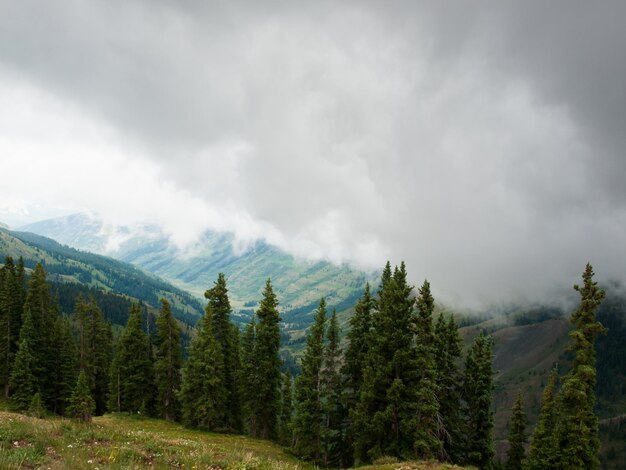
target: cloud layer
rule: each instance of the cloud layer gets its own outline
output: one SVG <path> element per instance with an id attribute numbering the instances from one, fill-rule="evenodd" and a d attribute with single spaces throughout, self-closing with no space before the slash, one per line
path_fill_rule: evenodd
<path id="1" fill-rule="evenodd" d="M 118 223 L 154 221 L 164 226 L 178 244 L 190 243 L 203 228 L 234 231 L 241 241 L 263 238 L 300 256 L 350 262 L 362 267 L 380 267 L 386 259 L 406 260 L 414 283 L 428 276 L 439 295 L 450 302 L 470 304 L 518 297 L 543 298 L 554 286 L 575 281 L 588 259 L 602 276 L 623 279 L 626 250 L 626 60 L 625 3 L 616 1 L 591 6 L 588 2 L 456 2 L 273 2 L 263 8 L 255 2 L 136 2 L 1 2 L 0 12 L 0 158 L 11 179 L 1 189 L 0 217 L 16 221 L 77 210 L 93 210 Z"/>

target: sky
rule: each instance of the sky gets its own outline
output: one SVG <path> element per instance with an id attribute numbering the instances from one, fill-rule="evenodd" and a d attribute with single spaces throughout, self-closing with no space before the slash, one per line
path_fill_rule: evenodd
<path id="1" fill-rule="evenodd" d="M 157 0 L 61 1 L 0 0 L 0 220 L 13 226 L 82 211 L 95 214 L 112 224 L 157 223 L 178 247 L 189 245 L 206 229 L 234 232 L 239 243 L 263 239 L 300 257 L 345 262 L 364 269 L 381 268 L 385 261 L 404 262 L 415 285 L 428 277 L 437 296 L 451 303 L 472 304 L 520 299 L 539 300 L 578 280 L 586 262 L 591 260 L 600 279 L 625 279 L 626 266 L 626 2 L 620 1 L 384 1 L 180 1 Z"/>

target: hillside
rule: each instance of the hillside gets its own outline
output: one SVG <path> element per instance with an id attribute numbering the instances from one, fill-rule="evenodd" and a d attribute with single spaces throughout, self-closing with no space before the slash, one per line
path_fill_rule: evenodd
<path id="1" fill-rule="evenodd" d="M 140 300 L 152 307 L 158 307 L 160 297 L 166 297 L 172 304 L 174 315 L 187 323 L 194 323 L 203 310 L 202 303 L 191 295 L 159 278 L 145 273 L 130 264 L 102 256 L 81 251 L 61 245 L 55 241 L 35 234 L 0 229 L 0 256 L 2 261 L 7 254 L 15 259 L 23 257 L 26 268 L 32 269 L 36 263 L 41 262 L 47 272 L 52 283 L 62 283 L 78 285 L 124 295 L 132 299 Z"/>
<path id="2" fill-rule="evenodd" d="M 169 242 L 168 237 L 155 226 L 144 226 L 133 228 L 107 226 L 97 219 L 81 214 L 37 222 L 20 229 L 40 234 L 76 248 L 107 255 L 132 264 L 161 277 L 181 288 L 200 296 L 211 286 L 219 273 L 223 272 L 227 276 L 231 305 L 245 317 L 251 313 L 259 298 L 266 279 L 270 277 L 281 303 L 282 317 L 288 329 L 299 330 L 310 322 L 310 315 L 322 296 L 326 297 L 329 305 L 341 311 L 351 307 L 360 295 L 366 282 L 377 283 L 378 273 L 364 273 L 345 265 L 337 266 L 327 262 L 311 262 L 298 259 L 262 241 L 238 251 L 233 234 L 207 231 L 194 246 L 182 251 Z"/>
<path id="3" fill-rule="evenodd" d="M 177 468 L 200 469 L 306 469 L 315 467 L 294 457 L 283 448 L 271 442 L 238 435 L 217 434 L 191 430 L 170 422 L 118 414 L 95 417 L 93 424 L 82 424 L 65 419 L 41 419 L 0 411 L 0 468 L 10 470 L 44 468 L 52 470 L 81 470 L 86 468 L 115 469 L 168 469 Z M 444 470 L 462 467 L 424 462 L 404 462 L 359 467 L 365 469 Z"/>

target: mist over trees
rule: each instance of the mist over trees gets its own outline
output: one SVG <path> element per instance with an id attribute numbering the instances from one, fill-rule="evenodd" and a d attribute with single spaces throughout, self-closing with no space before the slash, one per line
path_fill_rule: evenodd
<path id="1" fill-rule="evenodd" d="M 173 318 L 171 304 L 163 298 L 155 320 L 140 303 L 131 303 L 126 325 L 117 338 L 94 297 L 77 296 L 72 315 L 63 315 L 52 295 L 41 263 L 27 276 L 22 262 L 7 258 L 0 272 L 0 385 L 14 410 L 34 414 L 53 413 L 90 422 L 92 416 L 110 412 L 138 413 L 180 422 L 189 427 L 208 431 L 238 433 L 276 441 L 291 448 L 296 455 L 320 466 L 337 468 L 373 462 L 382 458 L 439 460 L 486 469 L 497 467 L 493 437 L 493 339 L 481 330 L 463 355 L 458 325 L 453 315 L 435 311 L 435 303 L 428 280 L 416 290 L 407 281 L 406 265 L 385 266 L 376 293 L 366 284 L 342 339 L 339 316 L 321 298 L 308 331 L 297 378 L 281 371 L 279 301 L 268 278 L 253 318 L 242 331 L 233 323 L 226 278 L 222 273 L 205 293 L 207 305 L 184 358 L 180 323 Z M 594 413 L 596 377 L 596 337 L 606 331 L 595 317 L 605 294 L 593 280 L 593 269 L 587 265 L 581 286 L 574 286 L 581 296 L 579 308 L 572 314 L 571 350 L 574 358 L 572 369 L 559 382 L 556 368 L 544 391 L 538 423 L 529 436 L 522 395 L 516 400 L 510 425 L 507 467 L 513 469 L 586 469 L 598 467 L 598 419 Z"/>

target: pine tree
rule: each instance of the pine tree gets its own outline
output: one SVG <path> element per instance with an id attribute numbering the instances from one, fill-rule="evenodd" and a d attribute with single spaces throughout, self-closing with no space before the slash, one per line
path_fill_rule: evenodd
<path id="1" fill-rule="evenodd" d="M 54 359 L 56 354 L 53 334 L 57 313 L 52 304 L 49 285 L 46 279 L 46 274 L 41 263 L 38 263 L 32 273 L 29 281 L 29 285 L 23 309 L 31 311 L 33 326 L 36 333 L 28 343 L 33 357 L 33 370 L 38 382 L 38 388 L 42 396 L 43 403 L 47 409 L 53 409 L 55 404 L 55 398 L 53 394 L 55 378 Z"/>
<path id="2" fill-rule="evenodd" d="M 34 342 L 34 338 L 36 334 L 30 310 L 27 310 L 24 315 L 22 326 L 20 333 L 20 345 L 16 356 L 12 373 L 9 381 L 10 397 L 11 402 L 15 409 L 19 411 L 27 410 L 35 394 L 39 392 L 38 386 L 38 382 L 35 375 L 35 359 L 31 350 L 30 343 Z"/>
<path id="3" fill-rule="evenodd" d="M 322 455 L 322 427 L 323 411 L 320 397 L 321 373 L 323 362 L 325 323 L 326 325 L 326 303 L 323 297 L 315 314 L 314 324 L 309 328 L 306 340 L 307 345 L 301 363 L 302 373 L 296 380 L 295 386 L 296 402 L 296 408 L 293 427 L 294 443 L 294 451 L 302 458 L 319 462 Z"/>
<path id="4" fill-rule="evenodd" d="M 239 381 L 241 364 L 240 360 L 238 343 L 238 330 L 230 321 L 231 308 L 226 283 L 226 279 L 223 273 L 219 273 L 218 278 L 213 287 L 205 292 L 205 297 L 208 301 L 205 314 L 210 316 L 214 336 L 221 349 L 223 363 L 221 367 L 223 385 L 225 390 L 224 403 L 225 414 L 223 426 L 228 429 L 239 432 L 242 428 L 241 403 L 241 393 L 239 389 Z"/>
<path id="5" fill-rule="evenodd" d="M 558 442 L 556 434 L 556 429 L 558 417 L 558 412 L 556 400 L 558 373 L 556 367 L 552 372 L 548 384 L 543 393 L 541 408 L 536 427 L 533 434 L 525 467 L 528 470 L 540 470 L 548 468 L 556 468 L 557 462 L 558 446 Z"/>
<path id="6" fill-rule="evenodd" d="M 449 316 L 447 321 L 441 313 L 435 325 L 434 348 L 434 355 L 437 378 L 437 383 L 439 402 L 439 410 L 442 426 L 441 432 L 444 454 L 449 461 L 456 463 L 460 463 L 462 459 L 463 445 L 462 447 L 463 438 L 461 414 L 461 384 L 462 380 L 457 363 L 461 355 L 461 340 L 458 329 L 453 316 Z"/>
<path id="7" fill-rule="evenodd" d="M 420 376 L 416 391 L 417 404 L 415 452 L 418 457 L 425 458 L 441 458 L 443 451 L 443 447 L 440 437 L 439 421 L 440 422 L 436 367 L 434 355 L 435 338 L 434 338 L 432 317 L 434 310 L 434 299 L 431 293 L 429 281 L 424 281 L 416 300 L 417 308 L 417 314 L 415 320 L 417 366 Z"/>
<path id="8" fill-rule="evenodd" d="M 8 385 L 12 370 L 13 362 L 19 346 L 19 336 L 22 318 L 22 311 L 24 299 L 23 284 L 23 264 L 16 268 L 11 257 L 7 256 L 4 265 L 0 271 L 0 387 L 3 388 L 5 397 L 8 397 L 9 389 Z"/>
<path id="9" fill-rule="evenodd" d="M 559 397 L 560 417 L 557 431 L 560 453 L 558 467 L 569 470 L 597 468 L 599 464 L 598 455 L 600 444 L 598 436 L 598 419 L 594 413 L 595 401 L 596 369 L 595 339 L 597 335 L 606 333 L 605 329 L 596 319 L 596 314 L 600 304 L 605 297 L 605 293 L 593 280 L 594 271 L 588 263 L 582 276 L 583 286 L 574 285 L 574 289 L 580 293 L 581 299 L 580 307 L 571 315 L 571 322 L 575 328 L 570 334 L 572 341 L 571 349 L 575 356 L 572 370 L 565 376 Z"/>
<path id="10" fill-rule="evenodd" d="M 76 350 L 74 340 L 71 331 L 71 327 L 67 318 L 58 317 L 55 323 L 54 338 L 55 348 L 57 352 L 54 358 L 54 366 L 55 378 L 52 395 L 53 399 L 53 406 L 52 411 L 58 414 L 64 414 L 65 409 L 72 392 L 76 379 Z"/>
<path id="11" fill-rule="evenodd" d="M 258 436 L 265 439 L 274 438 L 276 434 L 276 422 L 280 404 L 280 391 L 281 379 L 280 370 L 281 360 L 279 355 L 280 343 L 280 334 L 279 327 L 280 317 L 277 309 L 278 305 L 277 297 L 273 291 L 270 279 L 268 279 L 263 294 L 263 298 L 256 312 L 258 323 L 256 327 L 255 355 L 256 359 L 258 376 L 263 379 L 258 381 L 256 393 L 259 398 L 255 401 L 258 405 L 253 411 L 257 425 Z"/>
<path id="12" fill-rule="evenodd" d="M 226 411 L 224 407 L 226 391 L 223 379 L 224 375 L 222 369 L 224 363 L 220 344 L 216 341 L 212 329 L 212 318 L 207 313 L 198 324 L 198 335 L 192 339 L 189 351 L 189 356 L 183 367 L 181 389 L 179 394 L 183 423 L 188 426 L 209 431 L 223 430 L 223 425 Z"/>
<path id="13" fill-rule="evenodd" d="M 28 415 L 40 419 L 44 417 L 45 413 L 45 409 L 42 402 L 41 395 L 38 391 L 34 395 L 29 405 L 28 410 Z"/>
<path id="14" fill-rule="evenodd" d="M 512 414 L 508 439 L 509 447 L 507 454 L 507 470 L 522 470 L 525 453 L 525 444 L 527 440 L 526 429 L 526 415 L 524 411 L 523 402 L 521 393 L 519 393 L 512 410 Z"/>
<path id="15" fill-rule="evenodd" d="M 91 420 L 96 408 L 96 404 L 90 393 L 90 389 L 86 375 L 83 370 L 81 371 L 74 389 L 69 400 L 69 405 L 67 409 L 67 414 L 84 422 L 91 422 Z"/>
<path id="16" fill-rule="evenodd" d="M 132 304 L 127 324 L 121 335 L 115 355 L 115 359 L 112 368 L 110 390 L 112 395 L 119 399 L 119 411 L 125 411 L 131 413 L 146 412 L 153 395 L 152 370 L 152 364 L 149 357 L 149 341 L 141 326 L 142 320 L 141 307 L 137 304 Z"/>
<path id="17" fill-rule="evenodd" d="M 157 391 L 157 411 L 159 415 L 167 420 L 175 420 L 178 414 L 177 391 L 180 387 L 180 371 L 182 360 L 180 345 L 180 329 L 172 314 L 169 302 L 165 299 L 161 299 L 161 308 L 157 323 L 157 347 L 155 365 L 155 379 Z"/>
<path id="18" fill-rule="evenodd" d="M 253 317 L 250 322 L 246 327 L 242 340 L 242 389 L 242 401 L 245 426 L 247 433 L 253 436 L 258 435 L 258 430 L 257 416 L 255 411 L 260 407 L 258 393 L 257 395 L 259 377 L 258 370 L 258 361 L 255 353 L 256 333 L 256 323 Z"/>
<path id="19" fill-rule="evenodd" d="M 492 339 L 484 336 L 481 332 L 474 342 L 466 358 L 464 380 L 464 394 L 466 421 L 465 430 L 467 438 L 464 451 L 466 463 L 477 466 L 482 469 L 490 469 L 495 452 L 492 436 L 493 424 L 493 413 L 491 409 L 491 400 L 493 387 L 492 382 L 493 371 L 492 366 Z"/>
<path id="20" fill-rule="evenodd" d="M 323 455 L 322 461 L 325 467 L 338 467 L 343 459 L 343 436 L 342 427 L 345 413 L 341 397 L 342 385 L 340 367 L 341 352 L 340 345 L 339 330 L 336 311 L 333 309 L 327 332 L 327 342 L 324 352 L 324 361 L 321 373 L 321 399 L 323 407 L 323 418 L 322 435 Z"/>
<path id="21" fill-rule="evenodd" d="M 366 365 L 359 403 L 352 415 L 354 427 L 358 432 L 355 438 L 355 459 L 358 463 L 375 459 L 384 455 L 391 455 L 400 458 L 414 458 L 416 402 L 415 389 L 417 378 L 417 369 L 415 347 L 412 328 L 414 299 L 411 294 L 412 288 L 407 282 L 404 262 L 392 273 L 388 262 L 382 275 L 378 301 L 372 317 L 373 332 L 371 336 L 371 346 L 367 354 Z"/>
<path id="22" fill-rule="evenodd" d="M 292 397 L 291 376 L 289 373 L 284 373 L 283 377 L 281 393 L 281 404 L 278 425 L 278 434 L 280 443 L 287 446 L 291 445 L 292 441 L 292 434 L 291 427 L 293 411 Z"/>
<path id="23" fill-rule="evenodd" d="M 367 356 L 371 344 L 372 312 L 375 307 L 375 302 L 371 295 L 369 282 L 367 283 L 363 295 L 355 305 L 354 314 L 349 320 L 350 328 L 347 334 L 348 343 L 344 355 L 344 363 L 342 368 L 343 384 L 343 401 L 345 409 L 344 424 L 344 451 L 342 461 L 343 466 L 348 467 L 353 465 L 353 449 L 355 437 L 359 431 L 355 428 L 353 419 L 360 396 Z"/>

